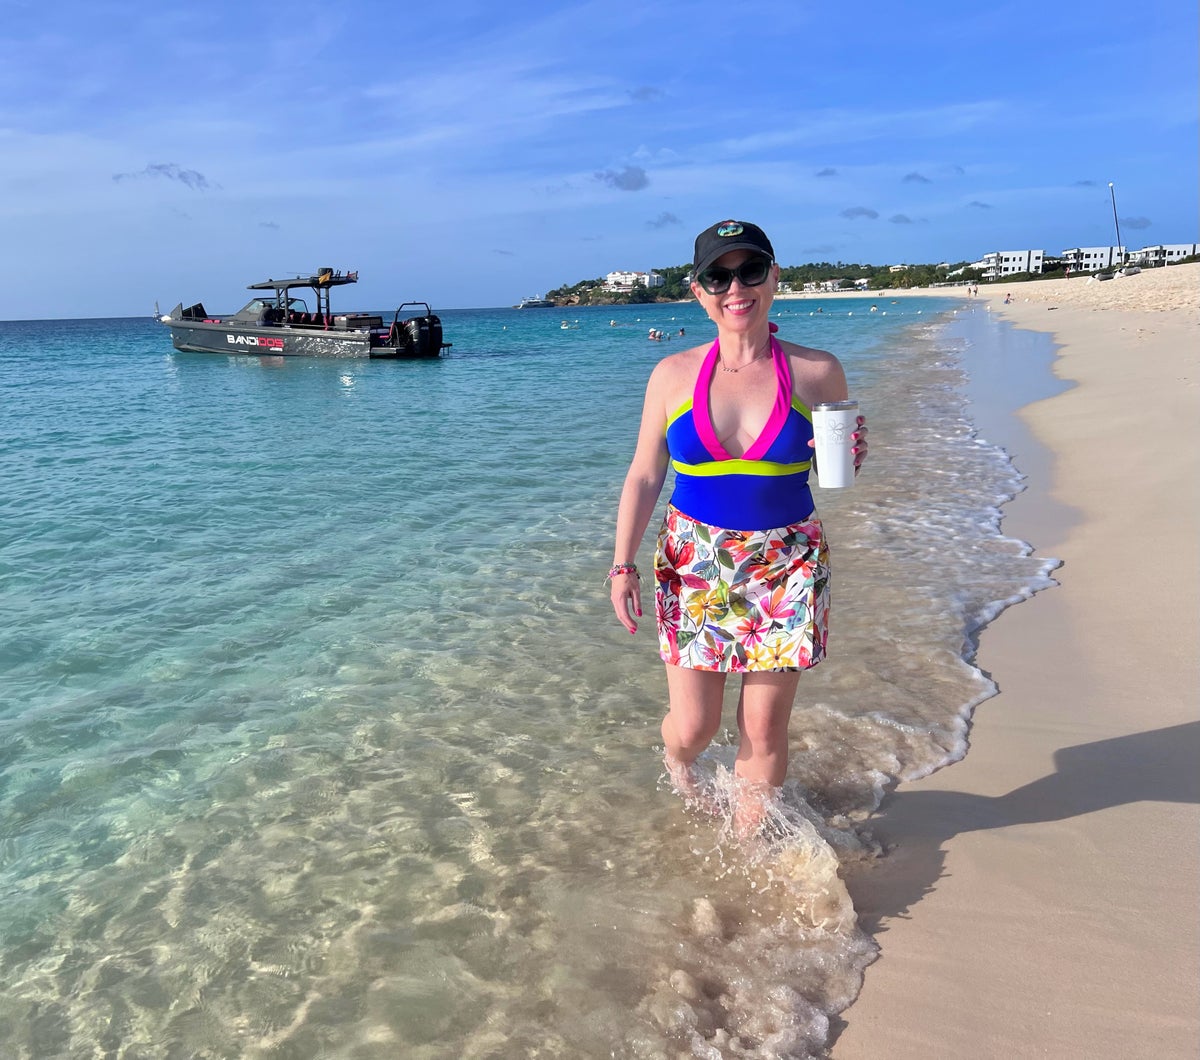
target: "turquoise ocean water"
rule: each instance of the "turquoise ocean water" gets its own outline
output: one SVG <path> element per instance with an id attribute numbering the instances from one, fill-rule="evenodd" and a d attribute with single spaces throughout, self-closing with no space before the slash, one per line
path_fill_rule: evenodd
<path id="1" fill-rule="evenodd" d="M 962 756 L 968 713 L 993 687 L 970 663 L 974 631 L 1001 608 L 1048 584 L 1051 565 L 1000 532 L 1000 505 L 1021 488 L 1019 468 L 973 429 L 964 386 L 970 362 L 1002 347 L 1006 327 L 950 300 L 883 302 L 776 302 L 780 336 L 837 352 L 871 425 L 871 463 L 853 490 L 816 492 L 833 545 L 835 614 L 829 661 L 802 678 L 778 843 L 750 854 L 730 841 L 723 823 L 689 815 L 662 782 L 656 746 L 665 693 L 651 628 L 631 639 L 612 618 L 603 582 L 620 484 L 633 444 L 645 380 L 657 357 L 713 333 L 696 305 L 442 313 L 450 353 L 435 362 L 322 361 L 178 354 L 151 319 L 0 323 L 0 1041 L 10 1057 L 820 1057 L 828 1047 L 831 1019 L 855 998 L 876 944 L 858 928 L 841 878 L 878 860 L 868 818 L 889 786 Z M 703 763 L 718 784 L 733 760 L 729 737 L 722 737 Z M 649 327 L 688 337 L 648 342 Z"/>

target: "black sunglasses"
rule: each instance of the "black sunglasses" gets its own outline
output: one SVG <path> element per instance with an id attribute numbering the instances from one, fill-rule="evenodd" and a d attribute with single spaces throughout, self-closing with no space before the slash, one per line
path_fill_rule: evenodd
<path id="1" fill-rule="evenodd" d="M 756 256 L 747 260 L 734 269 L 716 265 L 709 266 L 696 277 L 697 281 L 704 290 L 711 295 L 724 294 L 729 290 L 735 277 L 743 287 L 755 287 L 764 283 L 769 275 L 772 260 L 766 257 Z"/>

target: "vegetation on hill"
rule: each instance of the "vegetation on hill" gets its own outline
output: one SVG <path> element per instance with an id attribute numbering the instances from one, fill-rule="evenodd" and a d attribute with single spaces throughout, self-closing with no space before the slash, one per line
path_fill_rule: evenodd
<path id="1" fill-rule="evenodd" d="M 799 292 L 805 284 L 836 280 L 842 289 L 853 289 L 857 279 L 867 279 L 869 291 L 927 286 L 932 283 L 945 282 L 948 273 L 966 263 L 955 265 L 912 265 L 903 270 L 892 272 L 890 267 L 845 263 L 820 262 L 796 266 L 781 266 L 780 282 Z M 615 292 L 604 289 L 604 278 L 583 280 L 548 291 L 546 297 L 560 306 L 630 304 L 681 301 L 692 297 L 686 280 L 692 270 L 689 264 L 654 269 L 664 280 L 664 285 L 652 289 L 638 286 L 627 292 Z M 972 275 L 964 274 L 961 279 L 975 279 Z"/>
<path id="2" fill-rule="evenodd" d="M 665 279 L 664 285 L 651 289 L 640 285 L 627 292 L 615 292 L 604 289 L 605 278 L 584 280 L 549 291 L 545 297 L 561 306 L 582 305 L 638 304 L 681 301 L 693 297 L 684 279 L 690 274 L 691 268 L 690 264 L 674 267 L 660 268 L 652 270 Z"/>
<path id="3" fill-rule="evenodd" d="M 780 281 L 785 290 L 802 291 L 806 284 L 836 281 L 840 290 L 855 289 L 855 281 L 866 280 L 866 291 L 878 291 L 923 287 L 946 282 L 975 283 L 999 282 L 1004 283 L 1055 278 L 1063 275 L 1063 264 L 1056 260 L 1047 260 L 1040 274 L 1018 273 L 1005 276 L 996 281 L 985 281 L 980 270 L 968 268 L 969 262 L 933 264 L 911 264 L 893 271 L 894 266 L 835 262 L 823 262 L 780 267 Z M 584 280 L 557 288 L 545 295 L 558 306 L 633 304 L 683 301 L 692 297 L 686 280 L 692 270 L 689 264 L 654 269 L 664 280 L 664 285 L 651 289 L 639 285 L 628 291 L 615 292 L 604 289 L 605 278 Z"/>

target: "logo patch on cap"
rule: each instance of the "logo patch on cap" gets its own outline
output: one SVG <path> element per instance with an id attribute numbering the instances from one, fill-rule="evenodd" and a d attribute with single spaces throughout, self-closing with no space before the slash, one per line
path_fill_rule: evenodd
<path id="1" fill-rule="evenodd" d="M 716 233 L 718 237 L 733 237 L 743 234 L 744 230 L 743 226 L 735 222 L 729 222 L 719 226 Z"/>

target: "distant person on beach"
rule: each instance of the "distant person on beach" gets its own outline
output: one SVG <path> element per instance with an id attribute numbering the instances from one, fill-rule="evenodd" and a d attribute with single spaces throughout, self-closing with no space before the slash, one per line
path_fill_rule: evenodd
<path id="1" fill-rule="evenodd" d="M 750 835 L 762 820 L 768 801 L 784 781 L 788 764 L 788 725 L 801 671 L 816 665 L 825 655 L 829 606 L 829 558 L 808 482 L 814 439 L 809 411 L 815 403 L 846 400 L 847 384 L 841 364 L 831 353 L 775 339 L 776 325 L 768 320 L 779 275 L 772 244 L 759 226 L 729 219 L 704 230 L 695 241 L 691 290 L 717 327 L 717 341 L 667 356 L 656 365 L 648 382 L 636 449 L 622 491 L 617 518 L 614 560 L 610 573 L 612 605 L 620 622 L 633 634 L 643 611 L 642 584 L 634 559 L 656 506 L 669 466 L 677 473 L 654 560 L 655 608 L 660 654 L 666 664 L 669 706 L 662 728 L 667 772 L 676 791 L 691 802 L 704 799 L 694 764 L 719 730 L 727 674 L 742 675 L 737 720 L 740 738 L 735 764 L 738 792 L 733 819 L 739 835 Z M 859 416 L 854 448 L 856 472 L 867 456 L 866 421 Z"/>

